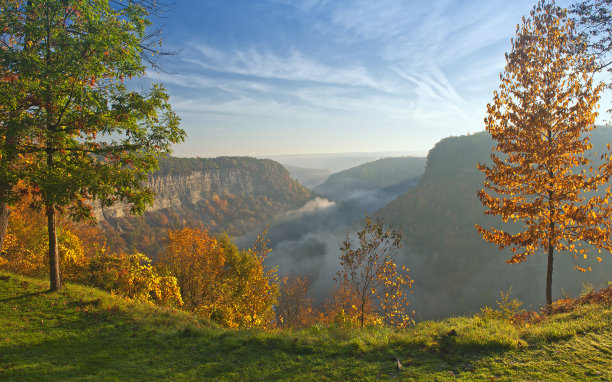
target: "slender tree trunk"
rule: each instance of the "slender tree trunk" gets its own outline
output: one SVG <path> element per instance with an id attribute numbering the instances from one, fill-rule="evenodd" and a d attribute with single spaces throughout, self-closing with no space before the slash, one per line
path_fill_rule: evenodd
<path id="1" fill-rule="evenodd" d="M 554 193 L 552 187 L 548 191 L 548 204 L 549 222 L 548 245 L 548 258 L 547 265 L 546 288 L 546 302 L 547 308 L 550 308 L 552 301 L 552 278 L 553 266 L 554 240 L 556 238 L 555 229 L 554 206 Z M 553 148 L 552 140 L 553 140 L 551 128 L 548 128 L 547 133 L 549 148 L 552 152 Z M 550 185 L 551 187 L 555 182 L 553 170 L 549 168 L 548 173 Z"/>
<path id="2" fill-rule="evenodd" d="M 4 240 L 7 232 L 10 209 L 7 203 L 0 203 L 0 253 L 2 252 Z"/>
<path id="3" fill-rule="evenodd" d="M 549 307 L 552 303 L 552 284 L 553 262 L 553 253 L 554 249 L 553 246 L 549 246 L 548 253 L 547 275 L 546 278 L 546 303 Z"/>
<path id="4" fill-rule="evenodd" d="M 553 240 L 555 224 L 551 220 L 550 225 L 550 232 L 548 248 L 547 274 L 546 279 L 546 304 L 548 308 L 552 303 L 552 283 L 553 263 L 554 245 Z"/>
<path id="5" fill-rule="evenodd" d="M 48 227 L 48 249 L 50 273 L 50 292 L 61 290 L 60 267 L 57 241 L 56 218 L 55 204 L 53 199 L 49 200 L 50 196 L 46 195 L 46 211 Z M 46 109 L 46 127 L 48 132 L 46 150 L 47 168 L 47 172 L 52 178 L 54 166 L 54 154 L 53 143 L 49 141 L 51 137 L 55 135 L 55 128 L 53 122 L 52 109 Z M 45 65 L 49 65 L 51 58 L 51 27 L 49 1 L 45 5 L 47 14 L 46 33 L 46 52 Z M 47 106 L 52 104 L 52 96 L 51 89 L 47 88 L 45 98 Z"/>
<path id="6" fill-rule="evenodd" d="M 48 246 L 50 273 L 50 291 L 57 291 L 61 289 L 60 270 L 59 257 L 58 253 L 55 209 L 52 205 L 46 207 L 46 212 L 48 224 L 48 235 L 49 237 Z"/>

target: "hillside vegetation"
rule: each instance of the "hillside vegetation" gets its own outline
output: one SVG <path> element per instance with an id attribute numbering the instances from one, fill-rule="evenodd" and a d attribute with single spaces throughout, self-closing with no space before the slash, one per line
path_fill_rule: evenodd
<path id="1" fill-rule="evenodd" d="M 292 179 L 286 169 L 280 164 L 271 160 L 245 157 L 191 158 L 168 157 L 160 160 L 159 170 L 150 176 L 150 186 L 156 194 L 155 205 L 141 217 L 130 216 L 109 217 L 101 221 L 110 245 L 114 250 L 137 249 L 155 257 L 159 252 L 162 245 L 159 238 L 164 237 L 168 229 L 178 229 L 185 226 L 204 227 L 214 233 L 225 232 L 237 236 L 253 230 L 261 229 L 272 220 L 289 210 L 301 207 L 304 203 L 312 197 L 312 193 L 298 182 Z"/>
<path id="2" fill-rule="evenodd" d="M 486 227 L 500 223 L 498 219 L 484 215 L 484 209 L 475 193 L 482 188 L 484 177 L 475 164 L 488 162 L 493 143 L 488 134 L 479 133 L 473 135 L 447 138 L 440 141 L 428 154 L 426 168 L 418 186 L 411 189 L 378 211 L 375 215 L 393 223 L 402 225 L 404 234 L 404 257 L 411 269 L 411 274 L 415 280 L 414 297 L 415 308 L 422 318 L 439 317 L 476 311 L 483 305 L 493 303 L 501 291 L 512 289 L 513 295 L 535 308 L 544 302 L 545 256 L 536 256 L 523 264 L 509 265 L 504 262 L 512 256 L 509 250 L 501 251 L 495 246 L 485 242 L 475 228 L 476 223 Z M 553 297 L 559 298 L 566 294 L 575 295 L 585 286 L 601 286 L 609 279 L 612 272 L 612 257 L 605 255 L 602 262 L 581 259 L 575 260 L 570 254 L 555 254 L 555 272 L 553 276 Z M 607 143 L 612 142 L 612 128 L 598 128 L 592 135 L 593 152 L 603 153 Z M 575 263 L 585 267 L 592 266 L 593 272 L 581 273 L 573 269 Z"/>
<path id="3" fill-rule="evenodd" d="M 314 189 L 317 193 L 329 198 L 342 201 L 352 199 L 356 192 L 387 188 L 405 183 L 411 181 L 415 182 L 415 179 L 422 175 L 425 167 L 425 158 L 417 157 L 398 157 L 394 158 L 384 158 L 370 162 L 333 174 L 324 182 Z"/>
<path id="4" fill-rule="evenodd" d="M 457 317 L 437 322 L 422 322 L 402 333 L 382 328 L 357 329 L 334 326 L 312 326 L 301 330 L 264 332 L 256 330 L 235 331 L 219 328 L 193 315 L 171 309 L 131 302 L 95 289 L 69 284 L 60 293 L 47 293 L 47 282 L 0 272 L 0 379 L 8 381 L 133 380 L 167 380 L 180 381 L 203 380 L 263 380 L 267 381 L 298 380 L 308 381 L 373 380 L 541 380 L 554 381 L 585 380 L 612 380 L 612 288 L 590 294 L 579 300 L 560 301 L 555 304 L 556 313 L 550 316 L 509 315 L 500 307 L 496 312 L 470 317 Z M 394 356 L 404 365 L 399 371 Z"/>

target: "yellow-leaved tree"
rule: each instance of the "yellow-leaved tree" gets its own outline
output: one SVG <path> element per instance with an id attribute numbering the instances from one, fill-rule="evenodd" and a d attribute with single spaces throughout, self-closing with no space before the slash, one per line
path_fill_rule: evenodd
<path id="1" fill-rule="evenodd" d="M 177 280 L 185 307 L 190 310 L 200 309 L 205 316 L 209 316 L 213 308 L 218 305 L 221 295 L 222 275 L 226 260 L 224 250 L 215 237 L 209 235 L 207 231 L 187 227 L 176 231 L 168 231 L 168 237 L 167 250 L 160 255 L 160 262 Z"/>
<path id="2" fill-rule="evenodd" d="M 277 271 L 276 267 L 269 268 L 265 267 L 264 262 L 270 252 L 265 231 L 258 235 L 253 245 L 248 250 L 239 250 L 228 235 L 221 235 L 219 239 L 225 249 L 226 259 L 223 284 L 224 296 L 222 303 L 213 318 L 225 326 L 232 328 L 258 327 L 263 328 L 273 326 L 275 319 L 274 306 L 277 302 L 277 298 L 279 289 Z"/>
<path id="3" fill-rule="evenodd" d="M 215 237 L 197 228 L 185 228 L 175 231 L 168 231 L 167 250 L 160 255 L 160 264 L 177 279 L 185 308 L 193 311 L 202 316 L 216 321 L 225 326 L 233 328 L 246 327 L 265 327 L 272 324 L 274 320 L 273 306 L 276 302 L 278 291 L 278 282 L 275 269 L 266 269 L 263 263 L 269 251 L 263 234 L 259 236 L 253 248 L 246 250 L 239 250 L 230 237 L 225 234 Z"/>
<path id="4" fill-rule="evenodd" d="M 566 11 L 555 5 L 554 1 L 541 0 L 532 10 L 529 18 L 524 18 L 512 43 L 512 51 L 506 55 L 506 68 L 502 74 L 499 91 L 495 91 L 492 103 L 487 106 L 486 129 L 497 143 L 491 156 L 492 165 L 478 164 L 478 168 L 485 173 L 484 189 L 478 192 L 479 199 L 488 209 L 484 214 L 501 216 L 504 222 L 524 222 L 521 227 L 512 226 L 512 230 L 477 227 L 484 239 L 502 248 L 509 247 L 514 253 L 507 263 L 521 263 L 540 249 L 548 253 L 546 277 L 546 304 L 552 304 L 552 278 L 554 253 L 566 251 L 586 257 L 589 246 L 607 250 L 612 248 L 609 198 L 611 190 L 602 191 L 609 179 L 612 165 L 606 154 L 599 163 L 588 153 L 591 148 L 588 132 L 595 128 L 596 108 L 603 85 L 595 84 L 590 71 L 594 60 L 585 53 L 585 42 L 576 32 L 573 22 L 567 18 Z"/>

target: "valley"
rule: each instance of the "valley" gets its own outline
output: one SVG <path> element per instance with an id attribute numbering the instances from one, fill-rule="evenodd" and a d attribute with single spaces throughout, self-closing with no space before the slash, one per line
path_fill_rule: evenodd
<path id="1" fill-rule="evenodd" d="M 474 224 L 495 224 L 495 219 L 486 216 L 475 192 L 482 187 L 483 176 L 476 168 L 476 162 L 486 162 L 493 143 L 484 132 L 472 135 L 446 138 L 438 143 L 425 158 L 413 157 L 382 158 L 331 174 L 311 191 L 290 178 L 290 173 L 274 161 L 249 158 L 198 159 L 171 158 L 161 164 L 160 171 L 150 179 L 159 196 L 154 207 L 141 218 L 118 216 L 117 209 L 105 212 L 101 225 L 106 228 L 108 238 L 155 256 L 161 247 L 155 238 L 164 236 L 167 229 L 188 225 L 205 227 L 212 232 L 227 232 L 235 237 L 240 248 L 247 248 L 265 227 L 272 251 L 265 264 L 278 268 L 279 274 L 295 273 L 311 278 L 309 295 L 322 305 L 335 285 L 333 279 L 338 268 L 339 247 L 346 236 L 357 231 L 366 213 L 402 229 L 404 236 L 399 263 L 408 266 L 415 283 L 410 300 L 418 321 L 476 312 L 483 306 L 494 304 L 501 291 L 508 291 L 534 309 L 542 304 L 545 259 L 542 255 L 522 264 L 512 265 L 504 263 L 510 254 L 484 242 L 474 228 Z M 612 263 L 608 258 L 596 265 L 592 259 L 577 260 L 570 256 L 558 256 L 554 289 L 556 297 L 577 296 L 584 288 L 604 286 L 612 270 Z M 593 136 L 594 152 L 603 152 L 607 142 L 612 142 L 612 128 L 599 128 Z M 573 269 L 576 264 L 593 267 L 591 272 L 582 273 Z M 326 176 L 324 170 L 308 169 L 308 173 Z"/>
<path id="2" fill-rule="evenodd" d="M 612 0 L 426 1 L 209 1 L 171 2 L 151 0 L 0 0 L 0 381 L 612 381 Z"/>

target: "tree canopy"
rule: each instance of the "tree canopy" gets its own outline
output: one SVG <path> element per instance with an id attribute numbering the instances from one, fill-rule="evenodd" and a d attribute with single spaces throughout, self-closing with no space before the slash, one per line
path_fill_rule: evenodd
<path id="1" fill-rule="evenodd" d="M 595 83 L 592 77 L 593 57 L 586 54 L 586 42 L 576 31 L 565 10 L 555 5 L 554 1 L 540 1 L 517 29 L 517 36 L 512 42 L 512 51 L 506 56 L 507 66 L 502 74 L 499 91 L 495 91 L 492 103 L 487 106 L 486 129 L 497 143 L 491 156 L 492 166 L 478 164 L 485 175 L 484 189 L 477 194 L 488 210 L 485 214 L 502 216 L 503 221 L 523 222 L 523 228 L 515 233 L 504 229 L 476 227 L 484 239 L 503 248 L 510 247 L 514 255 L 506 262 L 519 264 L 542 248 L 549 253 L 546 282 L 546 302 L 551 305 L 552 299 L 551 289 L 554 251 L 566 251 L 586 257 L 589 249 L 583 243 L 603 249 L 611 249 L 611 210 L 609 205 L 610 189 L 606 190 L 603 196 L 592 196 L 592 192 L 600 190 L 608 182 L 612 168 L 610 160 L 605 155 L 603 164 L 596 166 L 594 160 L 587 153 L 591 146 L 588 133 L 595 128 L 596 108 L 603 85 Z"/>
<path id="2" fill-rule="evenodd" d="M 171 109 L 168 96 L 161 84 L 154 84 L 149 90 L 138 92 L 129 87 L 130 79 L 143 76 L 147 67 L 142 62 L 143 43 L 150 25 L 148 9 L 137 2 L 127 2 L 126 6 L 116 7 L 107 0 L 1 0 L 0 25 L 4 25 L 0 39 L 0 170 L 0 202 L 13 202 L 18 195 L 14 187 L 18 181 L 34 195 L 34 206 L 44 209 L 48 218 L 51 290 L 60 289 L 55 228 L 56 213 L 68 213 L 74 219 L 91 219 L 91 199 L 108 206 L 119 200 L 130 203 L 134 213 L 141 213 L 152 201 L 153 193 L 142 185 L 147 174 L 156 168 L 158 157 L 170 152 L 171 145 L 184 139 L 184 131 L 179 128 L 179 118 Z"/>

